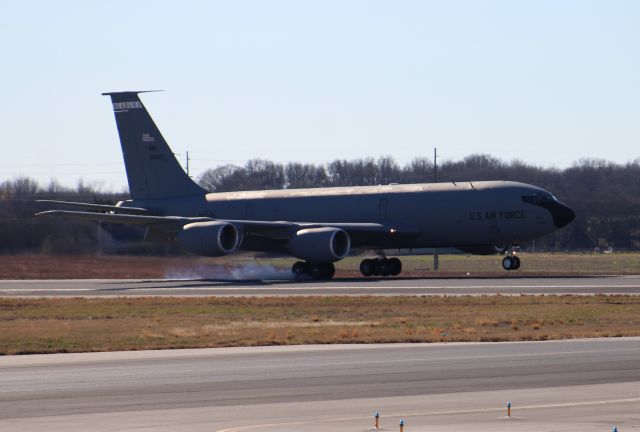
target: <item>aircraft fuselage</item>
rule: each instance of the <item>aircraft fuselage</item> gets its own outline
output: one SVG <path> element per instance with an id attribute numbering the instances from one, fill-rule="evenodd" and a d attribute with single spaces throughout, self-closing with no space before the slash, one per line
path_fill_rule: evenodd
<path id="1" fill-rule="evenodd" d="M 153 209 L 159 213 L 192 217 L 201 216 L 222 219 L 277 221 L 292 221 L 304 223 L 325 222 L 376 222 L 415 229 L 418 235 L 410 239 L 390 236 L 382 244 L 370 245 L 355 241 L 353 247 L 409 248 L 456 246 L 510 245 L 536 238 L 554 231 L 570 222 L 572 211 L 557 200 L 548 208 L 525 201 L 523 197 L 553 197 L 550 193 L 538 187 L 522 183 L 505 181 L 460 182 L 352 187 L 211 193 L 198 197 L 156 200 L 135 200 L 125 204 Z"/>

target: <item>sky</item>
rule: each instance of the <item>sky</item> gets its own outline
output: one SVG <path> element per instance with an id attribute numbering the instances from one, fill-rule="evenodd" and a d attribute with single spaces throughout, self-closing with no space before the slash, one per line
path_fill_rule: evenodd
<path id="1" fill-rule="evenodd" d="M 197 177 L 208 168 L 228 163 L 240 165 L 252 158 L 320 163 L 332 160 L 392 155 L 401 165 L 418 156 L 431 157 L 435 146 L 442 159 L 457 160 L 474 153 L 485 153 L 507 161 L 517 159 L 541 166 L 567 167 L 580 158 L 591 157 L 623 163 L 640 158 L 640 1 L 479 1 L 240 1 L 2 1 L 0 12 L 2 99 L 0 106 L 0 182 L 24 174 L 46 184 L 51 178 L 71 187 L 80 179 L 108 190 L 124 190 L 126 178 L 111 105 L 101 91 L 165 89 L 141 97 L 171 147 L 182 161 L 187 150 L 192 158 L 190 175 Z"/>

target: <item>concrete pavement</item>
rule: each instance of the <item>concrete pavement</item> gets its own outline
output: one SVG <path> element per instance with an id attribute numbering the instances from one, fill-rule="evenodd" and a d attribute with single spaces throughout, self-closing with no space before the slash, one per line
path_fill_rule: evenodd
<path id="1" fill-rule="evenodd" d="M 374 410 L 381 410 L 384 428 L 395 430 L 400 417 L 407 421 L 407 430 L 555 430 L 610 430 L 612 422 L 618 422 L 622 430 L 640 426 L 640 338 L 505 343 L 273 347 L 24 356 L 0 358 L 0 430 L 56 430 L 245 430 L 268 431 L 371 430 Z M 504 419 L 506 400 L 513 402 L 514 419 Z"/>

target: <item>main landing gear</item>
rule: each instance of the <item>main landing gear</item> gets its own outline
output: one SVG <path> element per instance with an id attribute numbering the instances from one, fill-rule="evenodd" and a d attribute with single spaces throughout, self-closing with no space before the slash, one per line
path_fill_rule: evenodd
<path id="1" fill-rule="evenodd" d="M 292 268 L 292 272 L 294 276 L 298 277 L 306 275 L 310 276 L 316 279 L 330 279 L 334 276 L 335 272 L 335 267 L 333 263 L 319 263 L 298 261 L 293 264 Z"/>
<path id="2" fill-rule="evenodd" d="M 397 258 L 384 258 L 370 259 L 364 259 L 360 265 L 360 270 L 364 277 L 375 276 L 397 276 L 402 270 L 402 262 Z"/>
<path id="3" fill-rule="evenodd" d="M 503 258 L 502 265 L 504 269 L 508 271 L 520 269 L 520 259 L 518 256 L 514 255 L 508 255 Z"/>

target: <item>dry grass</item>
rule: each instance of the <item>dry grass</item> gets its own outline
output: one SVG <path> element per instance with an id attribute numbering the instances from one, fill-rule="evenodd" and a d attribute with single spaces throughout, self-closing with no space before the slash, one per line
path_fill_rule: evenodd
<path id="1" fill-rule="evenodd" d="M 447 341 L 515 341 L 607 336 L 640 336 L 640 296 L 602 296 L 498 296 L 464 297 L 315 297 L 263 298 L 73 298 L 39 299 L 0 298 L 0 353 L 5 354 L 68 352 L 237 346 L 301 344 L 407 342 L 439 342 L 444 331 Z"/>
<path id="2" fill-rule="evenodd" d="M 81 255 L 1 255 L 0 279 L 54 279 L 97 278 L 164 278 L 173 274 L 190 275 L 194 278 L 211 278 L 231 276 L 234 268 L 255 264 L 287 270 L 295 260 L 290 258 L 258 259 L 246 254 L 235 255 L 218 258 L 176 257 L 97 256 Z M 494 276 L 507 277 L 530 276 L 620 274 L 640 274 L 640 253 L 586 254 L 570 253 L 562 254 L 538 253 L 521 255 L 523 264 L 520 270 L 513 272 L 504 272 L 500 266 L 501 256 L 444 255 L 440 257 L 440 271 L 433 272 L 433 260 L 431 256 L 407 256 L 402 258 L 404 267 L 402 277 L 445 277 L 458 276 L 485 277 Z M 349 257 L 337 264 L 337 277 L 361 277 L 358 270 L 361 257 Z"/>
<path id="3" fill-rule="evenodd" d="M 178 258 L 119 256 L 68 255 L 24 254 L 25 255 L 4 255 L 0 257 L 2 264 L 0 268 L 0 279 L 64 279 L 85 278 L 89 279 L 112 278 L 161 278 L 164 274 L 164 268 L 182 262 L 187 266 L 188 261 Z"/>

